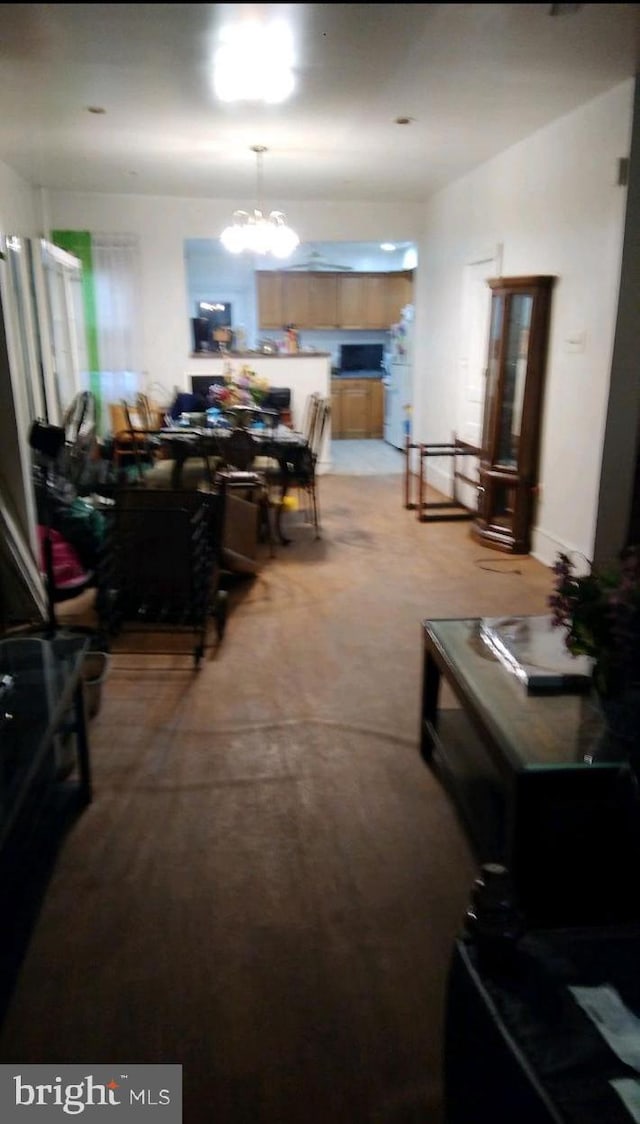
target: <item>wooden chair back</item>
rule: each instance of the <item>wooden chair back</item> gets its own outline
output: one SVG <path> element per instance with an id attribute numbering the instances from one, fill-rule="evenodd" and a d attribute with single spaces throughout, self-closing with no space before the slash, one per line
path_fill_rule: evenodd
<path id="1" fill-rule="evenodd" d="M 331 413 L 331 403 L 329 398 L 318 398 L 318 400 L 312 429 L 308 439 L 311 450 L 316 461 L 321 452 L 323 440 L 328 427 Z"/>
<path id="2" fill-rule="evenodd" d="M 316 423 L 316 418 L 321 400 L 321 395 L 317 392 L 313 392 L 308 396 L 306 401 L 301 431 L 309 443 L 311 443 Z"/>

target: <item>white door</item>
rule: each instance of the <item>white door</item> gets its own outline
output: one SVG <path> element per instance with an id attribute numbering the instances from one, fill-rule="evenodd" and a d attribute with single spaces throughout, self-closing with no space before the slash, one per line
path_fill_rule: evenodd
<path id="1" fill-rule="evenodd" d="M 3 299 L 4 314 L 7 325 L 8 342 L 15 371 L 19 369 L 21 386 L 18 392 L 23 400 L 26 413 L 30 421 L 38 419 L 48 420 L 41 361 L 41 352 L 36 309 L 32 285 L 30 240 L 14 235 L 2 238 L 2 251 L 6 266 Z"/>
<path id="2" fill-rule="evenodd" d="M 29 612 L 35 605 L 44 619 L 46 612 L 46 598 L 38 564 L 37 516 L 32 477 L 31 451 L 29 437 L 33 420 L 45 417 L 42 405 L 43 398 L 37 354 L 38 348 L 24 275 L 26 253 L 24 240 L 12 236 L 0 238 L 2 249 L 0 257 L 0 531 L 3 555 L 21 575 L 31 603 Z M 4 606 L 3 610 L 16 609 L 16 605 Z"/>
<path id="3" fill-rule="evenodd" d="M 461 333 L 462 347 L 459 359 L 459 374 L 457 421 L 458 436 L 478 446 L 481 440 L 482 414 L 487 354 L 491 291 L 486 280 L 496 275 L 496 257 L 488 257 L 467 264 L 464 271 Z"/>
<path id="4" fill-rule="evenodd" d="M 44 240 L 34 241 L 32 256 L 34 284 L 36 294 L 40 335 L 42 342 L 43 371 L 49 421 L 59 425 L 68 406 L 79 391 L 88 388 L 87 353 L 82 293 L 82 267 L 80 261 L 72 255 Z"/>
<path id="5" fill-rule="evenodd" d="M 456 433 L 458 437 L 478 447 L 482 441 L 482 426 L 486 373 L 491 294 L 487 279 L 501 275 L 502 246 L 497 246 L 494 251 L 490 251 L 467 263 L 464 269 L 462 305 L 462 321 L 460 337 L 462 344 L 459 360 L 459 372 L 456 414 Z M 469 486 L 462 486 L 463 498 L 471 507 L 475 507 L 476 497 Z"/>

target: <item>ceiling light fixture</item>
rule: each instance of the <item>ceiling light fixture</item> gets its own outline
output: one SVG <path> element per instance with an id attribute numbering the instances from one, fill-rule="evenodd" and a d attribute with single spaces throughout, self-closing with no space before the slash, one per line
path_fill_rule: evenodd
<path id="1" fill-rule="evenodd" d="M 270 104 L 276 104 L 285 100 L 292 92 L 294 87 L 293 64 L 293 49 L 290 29 L 281 20 L 266 25 L 256 20 L 244 20 L 240 24 L 227 27 L 221 34 L 221 45 L 216 52 L 214 63 L 214 89 L 217 97 L 223 101 L 263 101 Z"/>
<path id="2" fill-rule="evenodd" d="M 222 232 L 220 239 L 224 247 L 233 254 L 248 251 L 261 255 L 270 254 L 277 258 L 287 258 L 299 244 L 299 236 L 287 225 L 285 214 L 281 211 L 271 211 L 269 215 L 265 216 L 262 201 L 262 158 L 267 149 L 264 145 L 255 145 L 250 148 L 256 154 L 257 164 L 256 189 L 256 206 L 253 211 L 236 210 L 233 215 L 233 222 Z"/>
<path id="3" fill-rule="evenodd" d="M 389 242 L 384 242 L 380 244 L 380 249 L 386 252 L 392 252 L 396 250 L 396 244 Z"/>

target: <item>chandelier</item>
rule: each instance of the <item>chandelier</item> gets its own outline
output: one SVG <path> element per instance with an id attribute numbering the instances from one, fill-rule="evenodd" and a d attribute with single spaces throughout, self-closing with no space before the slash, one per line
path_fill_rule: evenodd
<path id="1" fill-rule="evenodd" d="M 299 243 L 299 236 L 287 225 L 285 214 L 281 211 L 272 211 L 266 216 L 262 204 L 262 158 L 267 149 L 264 145 L 255 145 L 250 148 L 256 155 L 257 165 L 256 182 L 256 206 L 252 211 L 236 210 L 233 214 L 233 221 L 221 234 L 220 239 L 225 249 L 233 253 L 248 251 L 261 255 L 270 254 L 277 258 L 287 258 Z"/>

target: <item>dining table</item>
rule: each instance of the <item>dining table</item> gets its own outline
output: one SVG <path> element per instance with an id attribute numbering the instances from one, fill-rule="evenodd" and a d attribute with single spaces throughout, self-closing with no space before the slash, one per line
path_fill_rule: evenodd
<path id="1" fill-rule="evenodd" d="M 272 459 L 278 464 L 279 501 L 276 506 L 275 529 L 279 541 L 286 546 L 290 541 L 282 530 L 282 515 L 286 506 L 284 502 L 293 479 L 298 478 L 311 463 L 311 449 L 307 438 L 300 432 L 280 423 L 272 425 L 258 424 L 245 427 L 256 444 L 256 457 Z M 210 460 L 217 459 L 218 463 L 228 464 L 225 454 L 225 442 L 233 428 L 225 425 L 202 426 L 177 425 L 160 429 L 155 432 L 154 438 L 158 445 L 173 462 L 171 477 L 171 486 L 176 489 L 181 488 L 184 465 L 189 458 L 197 457 L 204 461 L 211 484 L 215 484 L 215 472 L 211 471 Z"/>

